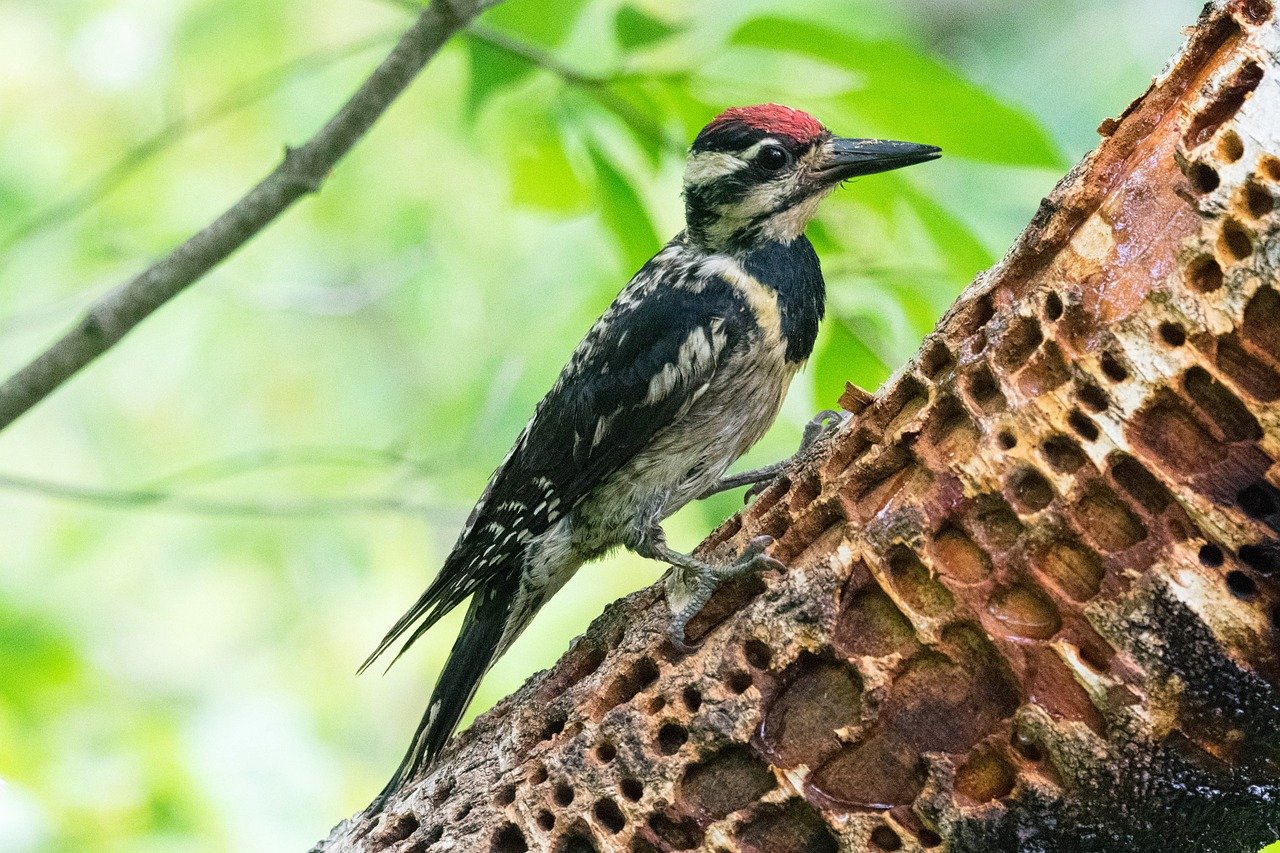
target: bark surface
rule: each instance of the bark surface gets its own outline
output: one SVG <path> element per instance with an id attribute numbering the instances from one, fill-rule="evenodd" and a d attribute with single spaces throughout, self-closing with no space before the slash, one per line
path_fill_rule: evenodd
<path id="1" fill-rule="evenodd" d="M 317 848 L 329 851 L 483 851 L 490 853 L 616 851 L 1253 851 L 1280 836 L 1280 473 L 1280 28 L 1269 0 L 1213 2 L 1163 75 L 1119 118 L 1102 124 L 1103 143 L 1061 182 L 1005 259 L 969 287 L 910 364 L 874 398 L 848 388 L 851 423 L 703 544 L 702 554 L 725 556 L 765 532 L 787 570 L 722 589 L 688 631 L 700 649 L 684 657 L 663 639 L 669 615 L 657 586 L 612 605 L 552 670 L 537 675 L 456 739 L 433 770 L 371 819 L 357 814 Z"/>

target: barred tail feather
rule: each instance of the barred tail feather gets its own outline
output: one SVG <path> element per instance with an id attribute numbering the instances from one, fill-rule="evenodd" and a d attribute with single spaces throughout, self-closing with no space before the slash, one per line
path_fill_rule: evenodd
<path id="1" fill-rule="evenodd" d="M 442 750 L 473 697 L 480 681 L 502 649 L 512 605 L 512 590 L 491 587 L 477 591 L 471 603 L 461 630 L 433 692 L 427 709 L 415 733 L 409 749 L 391 779 L 371 807 L 371 811 L 379 811 L 383 802 L 430 764 Z"/>

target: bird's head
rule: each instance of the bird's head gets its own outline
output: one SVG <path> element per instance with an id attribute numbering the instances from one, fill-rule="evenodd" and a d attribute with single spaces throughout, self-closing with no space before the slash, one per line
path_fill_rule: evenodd
<path id="1" fill-rule="evenodd" d="M 941 150 L 934 146 L 883 140 L 836 137 L 811 115 L 776 103 L 728 109 L 703 128 L 692 144 L 683 179 L 688 237 L 715 251 L 737 251 L 769 239 L 788 243 L 802 234 L 820 201 L 845 179 L 899 168 L 937 158 Z"/>

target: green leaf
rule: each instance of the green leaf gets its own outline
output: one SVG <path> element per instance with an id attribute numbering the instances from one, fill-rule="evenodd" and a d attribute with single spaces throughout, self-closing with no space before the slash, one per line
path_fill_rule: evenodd
<path id="1" fill-rule="evenodd" d="M 467 54 L 470 73 L 467 94 L 468 117 L 473 121 L 489 98 L 499 91 L 513 85 L 530 75 L 536 69 L 533 64 L 524 58 L 489 44 L 474 37 L 468 37 L 464 42 Z"/>
<path id="2" fill-rule="evenodd" d="M 918 218 L 926 233 L 940 252 L 948 270 L 960 283 L 967 283 L 977 273 L 993 264 L 996 258 L 971 229 L 960 219 L 901 175 L 891 173 L 875 176 L 859 185 L 855 200 L 887 218 L 891 218 L 896 207 L 905 203 Z"/>
<path id="3" fill-rule="evenodd" d="M 553 48 L 561 44 L 572 29 L 585 0 L 572 0 L 559 4 L 551 12 L 544 4 L 527 0 L 509 0 L 485 12 L 481 19 L 483 26 L 499 31 L 503 36 L 543 48 Z M 519 82 L 536 70 L 537 66 L 527 58 L 484 41 L 480 36 L 471 33 L 466 39 L 470 77 L 467 103 L 469 116 L 472 120 L 492 95 Z"/>
<path id="4" fill-rule="evenodd" d="M 817 59 L 858 75 L 863 85 L 835 98 L 833 103 L 847 110 L 847 115 L 827 118 L 836 129 L 851 134 L 892 136 L 941 146 L 945 154 L 993 163 L 1061 169 L 1067 162 L 1046 130 L 1023 110 L 1004 103 L 935 60 L 895 41 L 865 39 L 819 25 L 787 18 L 767 17 L 751 20 L 732 35 L 731 43 L 772 50 L 788 51 Z"/>
<path id="5" fill-rule="evenodd" d="M 617 12 L 614 23 L 616 36 L 620 46 L 629 51 L 641 49 L 661 41 L 679 32 L 679 28 L 670 25 L 630 5 L 624 5 Z"/>
<path id="6" fill-rule="evenodd" d="M 872 392 L 890 376 L 891 370 L 843 319 L 833 317 L 826 325 L 825 339 L 813 359 L 814 398 L 818 406 L 834 406 L 844 389 L 845 382 L 851 382 Z"/>
<path id="7" fill-rule="evenodd" d="M 667 151 L 670 145 L 665 128 L 654 116 L 661 116 L 665 113 L 642 88 L 632 85 L 620 86 L 612 84 L 607 86 L 584 91 L 567 87 L 562 93 L 562 98 L 571 111 L 571 115 L 581 117 L 597 110 L 607 113 L 623 127 L 629 137 L 644 154 L 647 159 L 655 168 L 661 164 L 663 153 Z"/>
<path id="8" fill-rule="evenodd" d="M 511 175 L 512 200 L 517 204 L 562 213 L 580 211 L 586 206 L 590 196 L 589 188 L 578 175 L 566 155 L 563 142 L 555 131 L 553 123 L 545 119 L 518 122 L 519 127 L 505 126 L 505 136 L 513 140 L 502 149 L 507 156 Z"/>
<path id="9" fill-rule="evenodd" d="M 632 73 L 615 76 L 611 84 L 613 89 L 630 100 L 645 105 L 646 113 L 679 123 L 683 148 L 721 108 L 697 95 L 692 87 L 693 77 L 689 72 L 680 71 L 669 73 Z"/>
<path id="10" fill-rule="evenodd" d="M 83 677 L 83 665 L 71 640 L 54 626 L 36 617 L 0 603 L 0 670 L 6 674 L 0 681 L 0 707 L 27 720 L 38 719 L 51 700 L 56 704 L 59 693 L 65 701 L 66 690 Z"/>
<path id="11" fill-rule="evenodd" d="M 539 0 L 507 0 L 485 12 L 481 19 L 485 24 L 500 30 L 509 35 L 546 47 L 558 46 L 571 31 L 586 0 L 569 0 L 551 5 Z"/>
<path id="12" fill-rule="evenodd" d="M 602 216 L 607 227 L 614 235 L 623 253 L 627 270 L 637 270 L 654 255 L 662 245 L 655 228 L 640 197 L 625 177 L 595 145 L 589 145 L 588 150 L 597 175 L 597 182 L 602 198 Z"/>

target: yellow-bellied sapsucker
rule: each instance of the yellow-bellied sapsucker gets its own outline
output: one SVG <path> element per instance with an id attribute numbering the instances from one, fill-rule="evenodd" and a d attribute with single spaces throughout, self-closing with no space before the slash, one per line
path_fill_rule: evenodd
<path id="1" fill-rule="evenodd" d="M 803 233 L 819 202 L 844 179 L 916 164 L 939 156 L 939 148 L 911 143 L 835 137 L 808 113 L 769 104 L 727 110 L 705 127 L 692 145 L 683 179 L 687 227 L 640 270 L 586 335 L 489 483 L 437 577 L 385 637 L 365 666 L 407 633 L 401 653 L 447 612 L 471 597 L 467 616 L 409 750 L 382 796 L 391 794 L 441 751 L 491 663 L 509 647 L 538 610 L 581 566 L 620 545 L 674 566 L 680 582 L 670 586 L 672 642 L 685 646 L 684 627 L 723 578 L 776 563 L 763 553 L 772 540 L 761 536 L 728 565 L 711 565 L 667 547 L 660 522 L 688 502 L 720 491 L 773 478 L 786 463 L 726 478 L 725 471 L 772 425 L 792 377 L 810 355 L 824 310 L 824 282 L 816 253 Z M 811 440 L 822 427 L 818 420 L 805 435 Z"/>

